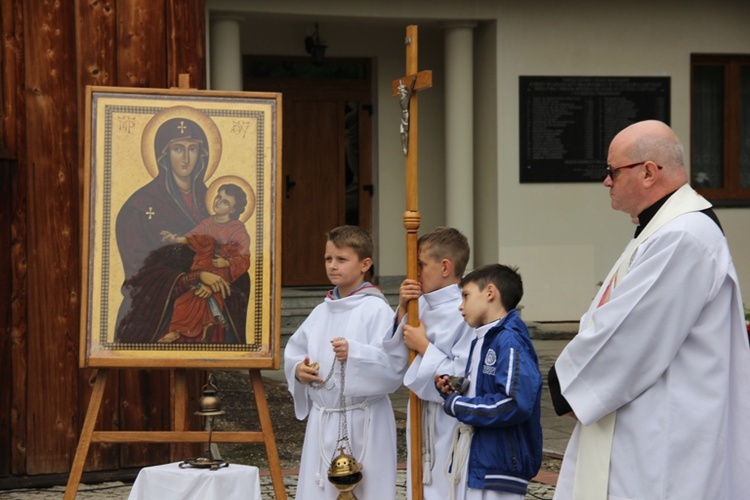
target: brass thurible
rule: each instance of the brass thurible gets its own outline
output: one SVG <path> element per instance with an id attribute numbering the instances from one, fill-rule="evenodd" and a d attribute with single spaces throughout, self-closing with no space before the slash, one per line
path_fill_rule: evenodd
<path id="1" fill-rule="evenodd" d="M 345 446 L 339 448 L 340 453 L 332 461 L 328 473 L 328 479 L 340 492 L 338 496 L 338 500 L 357 500 L 357 497 L 352 492 L 361 481 L 363 476 L 361 464 L 351 455 L 345 453 Z"/>

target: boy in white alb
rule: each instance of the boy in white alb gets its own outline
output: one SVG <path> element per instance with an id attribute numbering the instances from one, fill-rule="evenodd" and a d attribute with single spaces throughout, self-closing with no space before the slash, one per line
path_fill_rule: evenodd
<path id="1" fill-rule="evenodd" d="M 448 478 L 445 472 L 453 434 L 458 421 L 441 410 L 442 399 L 435 387 L 434 378 L 437 373 L 463 376 L 474 329 L 465 323 L 459 309 L 462 294 L 458 285 L 469 259 L 470 249 L 466 237 L 454 228 L 441 227 L 419 238 L 418 280 L 404 280 L 400 288 L 400 296 L 396 319 L 396 329 L 388 332 L 384 345 L 398 371 L 402 371 L 408 363 L 408 348 L 419 352 L 405 373 L 404 384 L 422 400 L 422 451 L 423 497 L 427 500 L 443 500 L 449 488 Z M 419 300 L 420 325 L 416 328 L 406 324 L 407 302 L 415 299 Z M 411 499 L 411 459 L 408 460 L 407 491 Z M 407 437 L 410 433 L 411 422 L 407 420 Z"/>
<path id="2" fill-rule="evenodd" d="M 403 372 L 394 371 L 382 346 L 383 333 L 393 321 L 393 312 L 380 290 L 363 279 L 372 264 L 373 243 L 368 232 L 356 226 L 341 226 L 329 232 L 325 253 L 325 264 L 328 277 L 335 288 L 329 292 L 324 302 L 316 307 L 289 340 L 284 352 L 284 369 L 298 419 L 308 418 L 301 460 L 296 499 L 337 499 L 339 492 L 328 479 L 329 466 L 342 449 L 362 465 L 362 479 L 353 492 L 361 500 L 393 500 L 395 496 L 396 470 L 396 430 L 394 414 L 388 395 L 399 388 Z"/>

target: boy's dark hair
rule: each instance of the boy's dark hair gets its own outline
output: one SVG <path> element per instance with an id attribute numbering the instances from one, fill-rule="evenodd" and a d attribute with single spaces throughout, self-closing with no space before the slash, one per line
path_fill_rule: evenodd
<path id="1" fill-rule="evenodd" d="M 466 236 L 456 229 L 449 227 L 438 227 L 432 231 L 421 236 L 418 241 L 418 248 L 426 252 L 433 258 L 437 260 L 448 259 L 453 263 L 454 271 L 454 276 L 458 278 L 462 277 L 468 263 L 470 256 L 470 248 Z"/>
<path id="2" fill-rule="evenodd" d="M 327 235 L 327 240 L 332 242 L 337 248 L 348 247 L 352 248 L 357 254 L 360 260 L 367 258 L 372 258 L 374 245 L 370 234 L 363 228 L 359 226 L 345 225 L 332 229 Z"/>
<path id="3" fill-rule="evenodd" d="M 220 186 L 217 193 L 223 191 L 228 195 L 235 198 L 235 212 L 230 214 L 230 219 L 237 220 L 244 211 L 247 205 L 247 195 L 240 187 L 234 184 L 228 183 Z"/>
<path id="4" fill-rule="evenodd" d="M 492 284 L 498 289 L 503 307 L 507 311 L 516 308 L 523 295 L 523 287 L 522 280 L 517 267 L 510 267 L 499 264 L 489 264 L 478 268 L 469 273 L 460 281 L 459 286 L 462 287 L 469 283 L 475 283 L 480 290 L 484 290 L 488 284 Z"/>

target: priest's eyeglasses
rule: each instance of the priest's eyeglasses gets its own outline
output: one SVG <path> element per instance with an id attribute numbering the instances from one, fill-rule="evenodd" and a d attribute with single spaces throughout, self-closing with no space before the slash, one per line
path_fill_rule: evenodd
<path id="1" fill-rule="evenodd" d="M 606 170 L 606 177 L 608 177 L 614 182 L 616 176 L 615 172 L 618 170 L 635 168 L 646 163 L 646 161 L 641 161 L 643 162 L 639 162 L 619 167 L 612 167 L 611 165 L 607 165 Z M 663 167 L 659 165 L 656 165 L 660 171 Z"/>

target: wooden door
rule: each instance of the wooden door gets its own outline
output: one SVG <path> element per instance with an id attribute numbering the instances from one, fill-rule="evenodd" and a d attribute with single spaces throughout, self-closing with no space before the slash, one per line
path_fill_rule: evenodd
<path id="1" fill-rule="evenodd" d="M 371 100 L 369 77 L 356 80 L 342 80 L 318 78 L 286 78 L 245 78 L 244 88 L 248 91 L 273 91 L 282 93 L 283 111 L 282 183 L 282 286 L 324 286 L 329 284 L 325 273 L 323 255 L 327 232 L 334 227 L 345 224 L 356 224 L 371 230 L 373 187 L 371 177 Z"/>
<path id="2" fill-rule="evenodd" d="M 282 241 L 282 282 L 284 286 L 323 285 L 327 280 L 323 264 L 323 251 L 326 239 L 325 235 L 330 229 L 343 223 L 344 179 L 340 165 L 341 139 L 338 105 L 336 101 L 297 99 L 287 94 L 284 104 L 283 160 Z"/>

